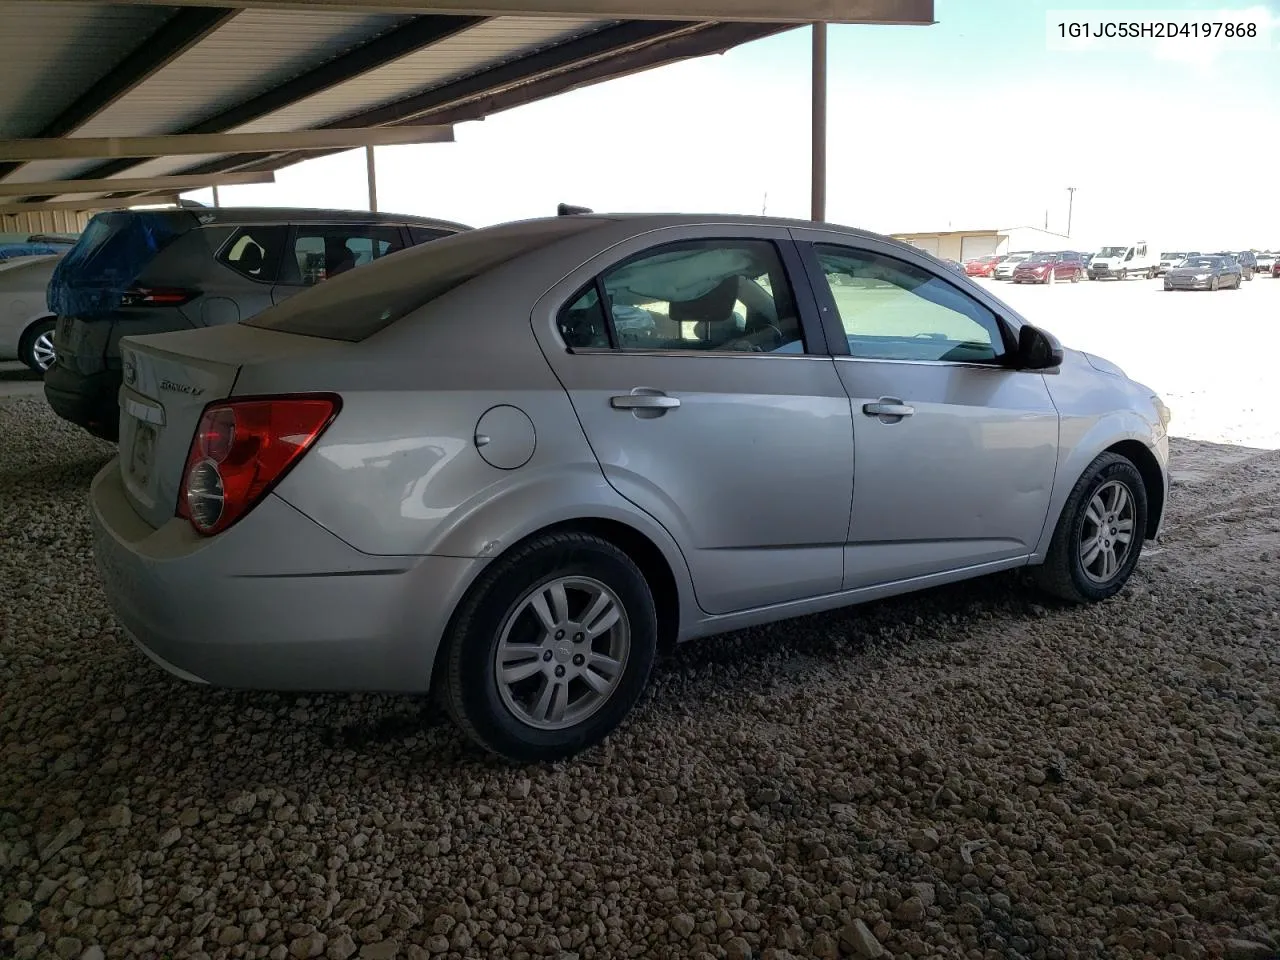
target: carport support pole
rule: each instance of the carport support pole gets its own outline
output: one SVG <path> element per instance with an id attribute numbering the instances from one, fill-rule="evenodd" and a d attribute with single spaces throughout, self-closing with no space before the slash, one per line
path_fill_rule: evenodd
<path id="1" fill-rule="evenodd" d="M 376 168 L 374 150 L 373 146 L 365 146 L 369 207 L 371 212 L 378 212 L 376 178 Z"/>
<path id="2" fill-rule="evenodd" d="M 212 185 L 212 203 L 214 208 L 218 208 L 220 205 L 219 189 L 217 185 Z"/>
<path id="3" fill-rule="evenodd" d="M 811 220 L 824 222 L 826 205 L 827 103 L 827 26 L 825 22 L 817 22 L 812 25 L 812 154 L 811 185 L 812 189 Z"/>

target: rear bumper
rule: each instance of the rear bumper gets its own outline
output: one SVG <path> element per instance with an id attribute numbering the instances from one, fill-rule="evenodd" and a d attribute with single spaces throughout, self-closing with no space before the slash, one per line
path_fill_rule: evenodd
<path id="1" fill-rule="evenodd" d="M 303 691 L 425 692 L 430 686 L 434 658 L 453 610 L 485 560 L 442 557 L 373 557 L 357 551 L 272 494 L 231 529 L 213 538 L 199 538 L 184 521 L 174 519 L 154 530 L 137 515 L 127 498 L 117 459 L 113 459 L 91 482 L 91 512 L 95 559 L 112 609 L 131 638 L 160 666 L 182 679 L 230 688 Z"/>
<path id="2" fill-rule="evenodd" d="M 118 439 L 119 421 L 118 393 L 121 383 L 120 371 L 105 370 L 91 375 L 81 374 L 58 362 L 45 374 L 44 389 L 47 401 L 58 416 L 84 428 L 97 437 L 113 442 Z"/>

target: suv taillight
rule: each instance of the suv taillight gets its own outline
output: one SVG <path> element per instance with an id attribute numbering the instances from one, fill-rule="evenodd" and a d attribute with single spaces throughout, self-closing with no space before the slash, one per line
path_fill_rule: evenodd
<path id="1" fill-rule="evenodd" d="M 198 291 L 179 288 L 134 287 L 121 294 L 121 306 L 128 307 L 171 306 L 181 306 L 198 296 Z"/>
<path id="2" fill-rule="evenodd" d="M 341 398 L 329 394 L 256 398 L 216 402 L 205 408 L 194 436 L 184 470 L 178 496 L 177 516 L 187 519 L 199 534 L 210 536 L 227 529 L 259 502 L 286 474 L 331 423 L 341 408 Z"/>

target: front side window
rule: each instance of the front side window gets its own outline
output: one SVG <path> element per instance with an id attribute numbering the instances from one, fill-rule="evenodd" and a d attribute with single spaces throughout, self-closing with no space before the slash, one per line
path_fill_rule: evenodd
<path id="1" fill-rule="evenodd" d="M 622 350 L 773 353 L 788 354 L 805 352 L 800 320 L 777 248 L 771 242 L 751 240 L 702 240 L 665 245 L 624 262 L 605 273 L 600 282 L 618 348 Z"/>
<path id="2" fill-rule="evenodd" d="M 920 267 L 869 251 L 831 245 L 817 245 L 815 251 L 846 334 L 852 357 L 865 359 L 994 363 L 1004 355 L 1005 350 L 998 320 L 993 313 L 942 277 Z"/>
<path id="3" fill-rule="evenodd" d="M 223 247 L 217 258 L 222 263 L 247 278 L 272 284 L 276 279 L 285 245 L 288 227 L 283 225 L 254 225 L 239 228 Z"/>
<path id="4" fill-rule="evenodd" d="M 286 256 L 280 278 L 280 283 L 309 286 L 372 262 L 404 247 L 399 227 L 387 225 L 360 224 L 340 225 L 316 225 L 304 224 L 296 228 L 292 246 L 292 256 Z"/>

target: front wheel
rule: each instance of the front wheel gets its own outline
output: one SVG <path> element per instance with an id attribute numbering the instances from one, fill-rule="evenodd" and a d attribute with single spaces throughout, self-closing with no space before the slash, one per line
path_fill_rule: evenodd
<path id="1" fill-rule="evenodd" d="M 1064 599 L 1079 603 L 1105 600 L 1122 590 L 1138 561 L 1146 531 L 1148 505 L 1145 486 L 1137 469 L 1126 457 L 1105 452 L 1092 462 L 1077 482 L 1065 504 L 1043 565 L 1035 569 L 1034 574 L 1041 588 Z"/>
<path id="2" fill-rule="evenodd" d="M 1118 274 L 1118 279 L 1122 281 L 1127 280 L 1127 269 L 1121 269 Z"/>
<path id="3" fill-rule="evenodd" d="M 603 740 L 633 708 L 645 688 L 657 649 L 657 616 L 651 591 L 641 571 L 623 551 L 599 537 L 574 532 L 540 536 L 495 562 L 467 596 L 446 639 L 442 679 L 445 704 L 457 724 L 476 744 L 513 762 L 539 762 L 563 759 Z"/>
<path id="4" fill-rule="evenodd" d="M 1076 283 L 1080 281 L 1082 277 L 1082 271 L 1077 270 L 1072 273 L 1071 280 L 1072 283 Z"/>
<path id="5" fill-rule="evenodd" d="M 19 359 L 34 372 L 43 374 L 52 366 L 56 358 L 53 340 L 55 321 L 52 317 L 35 322 L 24 334 L 19 345 Z"/>
<path id="6" fill-rule="evenodd" d="M 1219 278 L 1215 276 L 1211 279 L 1210 284 L 1210 291 L 1219 291 L 1220 285 Z"/>

